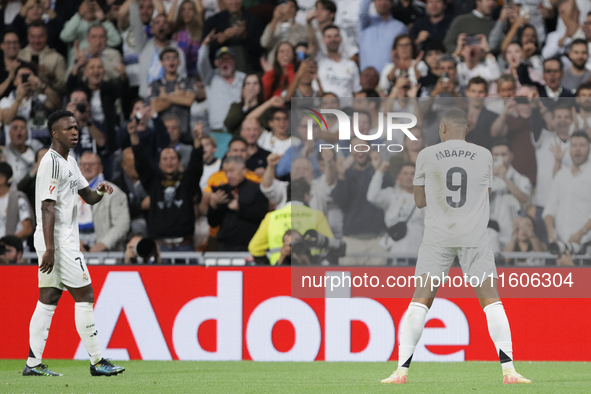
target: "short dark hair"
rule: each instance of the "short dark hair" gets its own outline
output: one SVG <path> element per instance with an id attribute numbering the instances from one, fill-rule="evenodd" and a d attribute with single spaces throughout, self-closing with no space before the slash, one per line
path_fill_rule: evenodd
<path id="1" fill-rule="evenodd" d="M 416 164 L 411 162 L 406 162 L 402 164 L 401 168 L 403 168 L 409 166 L 415 168 L 416 168 Z"/>
<path id="2" fill-rule="evenodd" d="M 2 33 L 2 36 L 0 42 L 4 42 L 4 39 L 7 34 L 15 34 L 19 40 L 19 46 L 20 44 L 20 39 L 19 32 L 15 29 L 11 27 L 8 27 L 7 29 L 6 27 Z"/>
<path id="3" fill-rule="evenodd" d="M 581 91 L 584 90 L 591 90 L 591 81 L 586 81 L 579 85 L 579 86 L 576 91 L 575 96 L 578 97 L 579 97 Z"/>
<path id="4" fill-rule="evenodd" d="M 563 65 L 561 59 L 557 57 L 552 57 L 544 60 L 543 62 L 544 70 L 545 68 L 546 63 L 551 62 L 549 61 L 554 61 L 558 62 L 560 71 L 563 71 Z"/>
<path id="5" fill-rule="evenodd" d="M 165 55 L 169 53 L 173 53 L 177 55 L 177 59 L 179 56 L 179 54 L 177 49 L 172 47 L 165 47 L 161 52 L 159 56 L 159 59 L 162 61 Z"/>
<path id="6" fill-rule="evenodd" d="M 340 28 L 337 26 L 333 24 L 329 24 L 331 25 L 326 26 L 322 31 L 323 36 L 327 30 L 332 29 L 337 29 L 337 32 L 338 30 L 340 34 Z"/>
<path id="7" fill-rule="evenodd" d="M 271 121 L 274 117 L 276 113 L 280 112 L 284 114 L 289 118 L 289 114 L 287 110 L 285 108 L 279 107 L 272 107 L 270 110 L 270 119 Z"/>
<path id="8" fill-rule="evenodd" d="M 0 162 L 0 175 L 4 175 L 6 177 L 6 181 L 8 185 L 10 185 L 12 176 L 13 176 L 13 171 L 11 167 L 8 163 L 4 162 Z"/>
<path id="9" fill-rule="evenodd" d="M 507 140 L 502 139 L 494 142 L 491 148 L 491 153 L 493 149 L 494 148 L 498 146 L 505 146 L 508 148 L 509 152 L 513 152 L 511 145 Z"/>
<path id="10" fill-rule="evenodd" d="M 430 51 L 436 51 L 440 52 L 445 53 L 446 51 L 445 45 L 440 41 L 432 40 L 425 46 L 424 50 L 425 54 Z"/>
<path id="11" fill-rule="evenodd" d="M 570 46 L 571 50 L 573 46 L 579 44 L 585 45 L 587 48 L 587 42 L 586 40 L 581 38 L 577 38 L 571 42 Z"/>
<path id="12" fill-rule="evenodd" d="M 233 143 L 237 142 L 241 142 L 244 143 L 248 148 L 248 144 L 247 141 L 243 138 L 239 136 L 235 136 L 237 137 L 232 138 L 230 142 L 228 144 L 228 149 Z"/>
<path id="13" fill-rule="evenodd" d="M 23 251 L 23 241 L 22 241 L 17 237 L 13 235 L 7 235 L 1 238 L 0 239 L 0 244 L 1 244 L 13 247 L 17 250 L 17 253 L 22 253 Z"/>
<path id="14" fill-rule="evenodd" d="M 140 102 L 138 101 L 144 102 L 144 101 L 141 97 L 137 97 L 137 96 L 131 100 L 130 111 L 133 111 L 133 108 L 137 102 Z M 134 116 L 134 114 L 130 112 L 129 117 L 131 120 Z"/>
<path id="15" fill-rule="evenodd" d="M 158 154 L 158 161 L 159 163 L 161 158 L 162 152 L 166 149 L 172 149 L 176 154 L 178 160 L 181 161 L 181 156 L 180 152 L 173 148 L 169 147 L 163 147 Z"/>
<path id="16" fill-rule="evenodd" d="M 89 93 L 86 89 L 79 87 L 77 87 L 73 89 L 68 93 L 68 97 L 71 97 L 74 92 L 81 92 L 85 94 L 87 101 L 89 98 Z"/>
<path id="17" fill-rule="evenodd" d="M 570 139 L 577 137 L 585 138 L 587 141 L 587 142 L 591 143 L 591 139 L 587 133 L 583 131 L 576 131 L 571 135 Z"/>
<path id="18" fill-rule="evenodd" d="M 35 20 L 30 23 L 27 28 L 27 32 L 32 28 L 42 28 L 45 32 L 47 35 L 47 27 L 43 21 L 41 20 Z"/>
<path id="19" fill-rule="evenodd" d="M 53 125 L 59 121 L 61 119 L 67 117 L 74 117 L 74 115 L 72 112 L 65 110 L 59 110 L 54 112 L 48 117 L 47 126 L 50 133 L 51 134 L 53 127 Z"/>
<path id="20" fill-rule="evenodd" d="M 364 89 L 358 92 L 359 93 L 365 93 L 366 96 L 364 97 L 369 98 L 378 98 L 380 97 L 378 93 L 377 93 L 375 89 Z"/>
<path id="21" fill-rule="evenodd" d="M 487 81 L 483 78 L 479 76 L 478 76 L 471 78 L 468 82 L 466 89 L 469 89 L 471 85 L 481 85 L 481 84 L 485 86 L 485 90 L 487 94 L 488 92 L 488 85 Z"/>
<path id="22" fill-rule="evenodd" d="M 27 124 L 27 119 L 24 118 L 24 117 L 16 115 L 10 123 L 11 124 L 16 121 L 21 121 L 25 123 L 26 126 Z"/>
<path id="23" fill-rule="evenodd" d="M 290 197 L 291 197 L 290 201 L 296 201 L 305 202 L 305 195 L 310 193 L 311 187 L 309 183 L 303 178 L 298 178 L 300 179 L 292 180 L 288 186 L 288 190 L 290 190 Z"/>
<path id="24" fill-rule="evenodd" d="M 568 110 L 570 113 L 572 106 L 572 105 L 568 103 L 564 102 L 561 102 L 553 107 L 551 110 L 553 114 L 554 115 L 557 110 Z"/>
<path id="25" fill-rule="evenodd" d="M 318 3 L 322 4 L 323 7 L 330 12 L 334 13 L 336 15 L 337 10 L 337 6 L 336 5 L 333 1 L 329 0 L 319 0 L 314 4 L 318 4 Z"/>

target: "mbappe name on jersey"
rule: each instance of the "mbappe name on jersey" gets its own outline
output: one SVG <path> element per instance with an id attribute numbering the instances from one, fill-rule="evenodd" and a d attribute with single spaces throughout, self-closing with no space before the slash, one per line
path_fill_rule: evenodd
<path id="1" fill-rule="evenodd" d="M 456 149 L 452 149 L 450 150 L 446 150 L 440 151 L 435 154 L 437 160 L 454 157 L 468 158 L 473 161 L 477 153 L 473 152 Z"/>

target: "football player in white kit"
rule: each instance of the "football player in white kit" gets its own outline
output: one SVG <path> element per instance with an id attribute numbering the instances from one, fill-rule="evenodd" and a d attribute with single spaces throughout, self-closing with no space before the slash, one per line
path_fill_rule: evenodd
<path id="1" fill-rule="evenodd" d="M 75 300 L 75 321 L 77 330 L 90 358 L 90 371 L 93 376 L 106 376 L 115 375 L 124 371 L 124 367 L 116 366 L 102 358 L 97 331 L 94 322 L 93 308 L 94 296 L 91 281 L 80 246 L 77 217 L 77 208 L 78 194 L 88 205 L 93 205 L 101 201 L 105 193 L 110 195 L 113 191 L 112 187 L 106 182 L 101 183 L 96 190 L 91 190 L 88 183 L 81 173 L 75 159 L 68 152 L 78 144 L 79 130 L 74 114 L 68 111 L 61 110 L 49 115 L 48 126 L 52 139 L 52 145 L 40 162 L 37 175 L 35 204 L 37 221 L 34 243 L 39 259 L 39 300 L 30 323 L 29 354 L 23 376 L 61 376 L 42 364 L 42 355 L 53 315 L 63 291 L 67 290 Z"/>
<path id="2" fill-rule="evenodd" d="M 419 250 L 415 276 L 422 276 L 422 281 L 417 279 L 417 286 L 399 334 L 399 350 L 398 369 L 381 383 L 407 383 L 407 375 L 414 351 L 422 333 L 427 313 L 437 292 L 437 286 L 431 287 L 431 280 L 426 277 L 440 277 L 447 273 L 457 255 L 464 274 L 470 278 L 479 277 L 479 285 L 475 290 L 486 316 L 490 335 L 499 356 L 503 372 L 503 383 L 532 383 L 515 371 L 513 364 L 511 334 L 508 320 L 497 290 L 497 276 L 493 253 L 489 245 L 487 226 L 489 219 L 489 197 L 493 180 L 492 170 L 493 164 L 491 152 L 480 146 L 466 142 L 465 137 L 469 130 L 466 112 L 457 108 L 453 108 L 445 112 L 441 120 L 439 133 L 442 142 L 422 150 L 417 157 L 414 184 L 415 201 L 418 208 L 426 207 L 424 238 Z"/>

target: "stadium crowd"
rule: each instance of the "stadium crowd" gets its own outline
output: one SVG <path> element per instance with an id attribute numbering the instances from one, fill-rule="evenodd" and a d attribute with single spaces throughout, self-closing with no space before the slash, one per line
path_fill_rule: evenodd
<path id="1" fill-rule="evenodd" d="M 32 248 L 36 170 L 51 141 L 46 118 L 58 108 L 72 111 L 80 127 L 78 145 L 72 152 L 91 188 L 107 179 L 113 186 L 114 194 L 91 208 L 81 198 L 77 210 L 82 251 L 126 251 L 126 256 L 143 237 L 154 240 L 160 251 L 250 251 L 258 262 L 286 265 L 294 245 L 300 245 L 308 229 L 345 244 L 347 253 L 374 253 L 365 259 L 340 256 L 337 263 L 381 265 L 401 263 L 378 254 L 416 254 L 422 239 L 424 212 L 414 205 L 413 182 L 416 158 L 423 147 L 439 143 L 439 118 L 446 109 L 455 105 L 467 111 L 470 131 L 466 140 L 490 149 L 494 158 L 489 233 L 495 252 L 544 251 L 552 241 L 582 244 L 591 241 L 591 166 L 589 162 L 591 127 L 591 2 L 583 0 L 334 0 L 243 0 L 1 0 L 0 117 L 3 127 L 0 131 L 0 248 L 6 248 L 5 262 L 16 262 L 20 252 Z M 404 146 L 402 153 L 318 149 L 322 143 L 339 146 L 337 118 L 326 115 L 327 129 L 314 128 L 313 139 L 307 139 L 309 117 L 291 111 L 293 98 L 308 98 L 319 108 L 355 112 L 360 134 L 374 135 L 386 111 L 415 113 L 419 124 L 410 130 L 417 140 L 406 137 L 394 142 Z M 292 229 L 284 223 L 301 214 L 302 229 Z M 560 264 L 573 264 L 568 253 L 559 258 Z M 308 263 L 314 252 L 298 262 Z M 536 264 L 532 259 L 513 264 Z M 355 137 L 352 146 L 364 143 Z"/>

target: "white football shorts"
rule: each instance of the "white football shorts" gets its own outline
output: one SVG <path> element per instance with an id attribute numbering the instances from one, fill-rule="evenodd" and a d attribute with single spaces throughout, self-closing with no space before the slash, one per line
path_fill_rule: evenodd
<path id="1" fill-rule="evenodd" d="M 66 290 L 65 285 L 72 288 L 80 288 L 86 286 L 92 282 L 86 264 L 83 254 L 80 250 L 64 249 L 58 247 L 55 252 L 55 263 L 52 272 L 48 274 L 38 271 L 39 281 L 39 287 L 53 287 L 62 290 Z M 45 251 L 37 250 L 39 265 L 41 265 L 43 255 Z"/>
<path id="2" fill-rule="evenodd" d="M 419 249 L 415 275 L 418 276 L 425 274 L 429 274 L 429 276 L 437 276 L 441 277 L 442 273 L 447 273 L 449 269 L 452 265 L 456 256 L 458 257 L 463 273 L 469 277 L 478 277 L 480 280 L 490 278 L 491 273 L 493 278 L 498 278 L 494 259 L 494 255 L 488 243 L 478 247 L 438 247 L 422 243 Z"/>

